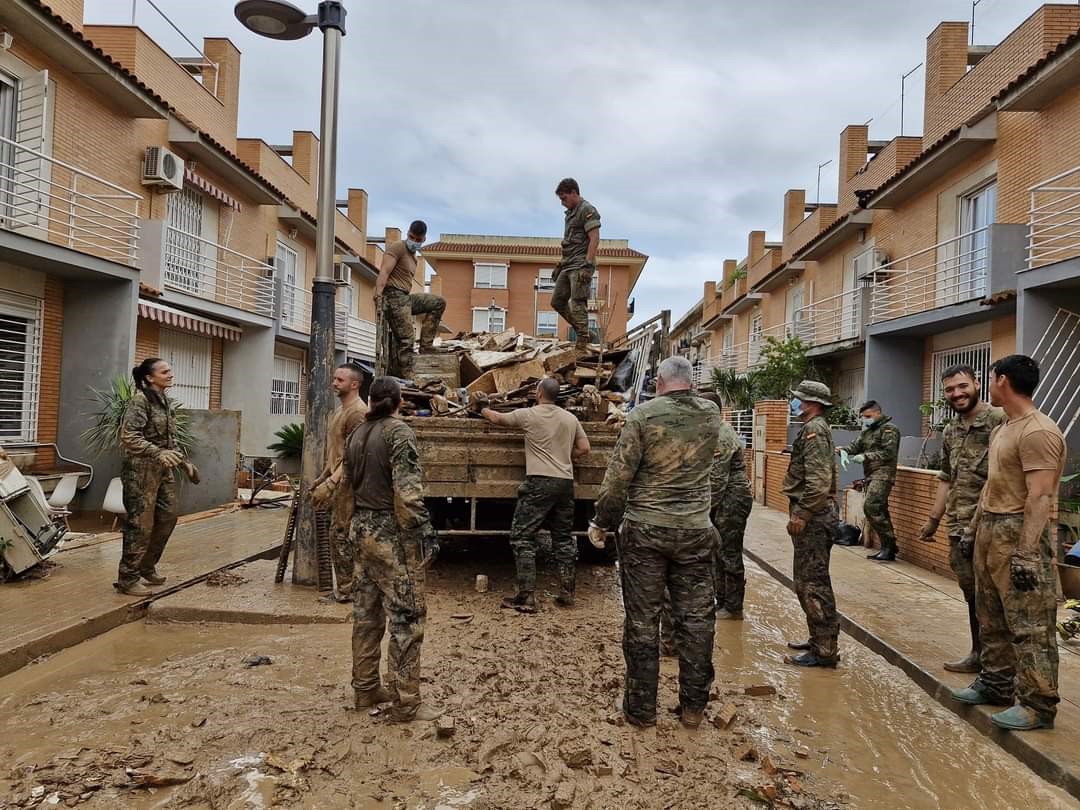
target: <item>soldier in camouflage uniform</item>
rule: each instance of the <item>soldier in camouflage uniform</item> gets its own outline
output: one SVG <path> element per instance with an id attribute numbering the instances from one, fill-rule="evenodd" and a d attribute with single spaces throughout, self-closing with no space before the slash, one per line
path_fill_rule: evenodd
<path id="1" fill-rule="evenodd" d="M 943 434 L 942 460 L 936 502 L 919 536 L 924 541 L 933 542 L 935 534 L 944 516 L 950 545 L 949 561 L 968 606 L 970 632 L 972 641 L 971 652 L 959 661 L 944 663 L 944 669 L 955 672 L 979 673 L 980 646 L 972 549 L 961 541 L 964 532 L 970 525 L 988 475 L 989 443 L 992 430 L 1005 421 L 1005 413 L 980 399 L 980 385 L 974 369 L 968 365 L 958 365 L 946 369 L 942 376 L 943 394 L 956 415 L 945 428 Z"/>
<path id="2" fill-rule="evenodd" d="M 881 546 L 879 551 L 868 555 L 868 559 L 880 561 L 895 561 L 897 549 L 896 537 L 889 511 L 889 496 L 895 482 L 901 433 L 884 414 L 877 402 L 870 400 L 860 408 L 860 419 L 864 428 L 859 437 L 844 449 L 852 461 L 863 465 L 865 474 L 864 495 L 864 513 L 868 523 L 879 539 Z"/>
<path id="3" fill-rule="evenodd" d="M 436 719 L 442 711 L 420 702 L 420 658 L 426 615 L 424 592 L 427 542 L 434 536 L 423 496 L 422 477 L 414 433 L 397 415 L 401 401 L 400 386 L 391 378 L 379 378 L 370 386 L 368 418 L 350 436 L 344 456 L 344 481 L 354 496 L 352 531 L 355 551 L 352 685 L 357 709 L 392 701 L 391 717 L 401 722 Z M 386 689 L 379 683 L 380 648 L 385 629 L 389 630 Z"/>
<path id="4" fill-rule="evenodd" d="M 431 352 L 446 305 L 445 299 L 430 293 L 411 293 L 417 267 L 415 255 L 426 238 L 427 224 L 417 219 L 409 227 L 406 239 L 387 245 L 375 288 L 376 306 L 380 308 L 392 335 L 392 362 L 388 366 L 388 372 L 406 379 L 412 379 L 414 369 L 415 315 L 424 315 L 419 341 L 421 353 Z"/>
<path id="5" fill-rule="evenodd" d="M 797 656 L 788 656 L 785 661 L 799 666 L 816 667 L 835 667 L 838 660 L 839 621 L 829 570 L 831 547 L 836 538 L 838 523 L 836 503 L 837 479 L 832 433 L 824 415 L 831 402 L 831 392 L 823 383 L 805 380 L 793 392 L 792 410 L 805 422 L 793 444 L 787 473 L 783 483 L 783 491 L 790 503 L 787 529 L 794 546 L 793 575 L 795 591 L 806 615 L 810 639 L 804 643 L 788 643 L 792 649 L 805 651 Z"/>
<path id="6" fill-rule="evenodd" d="M 364 374 L 360 367 L 350 362 L 336 368 L 332 384 L 340 405 L 330 417 L 327 434 L 326 464 L 323 471 L 313 484 L 312 497 L 318 507 L 323 508 L 329 502 L 330 515 L 331 551 L 335 584 L 334 599 L 339 602 L 351 601 L 354 561 L 350 527 L 353 508 L 353 495 L 349 488 L 339 484 L 343 476 L 342 459 L 348 435 L 365 419 L 367 407 L 358 393 Z"/>
<path id="7" fill-rule="evenodd" d="M 619 527 L 618 548 L 625 615 L 623 645 L 627 673 L 621 709 L 630 723 L 640 726 L 655 725 L 659 668 L 659 619 L 665 587 L 670 591 L 675 641 L 679 657 L 680 714 L 684 725 L 695 728 L 701 722 L 714 675 L 712 660 L 715 614 L 714 557 L 718 537 L 709 517 L 711 502 L 710 473 L 720 427 L 719 408 L 690 392 L 692 368 L 684 357 L 671 357 L 659 365 L 657 397 L 633 409 L 619 436 L 600 491 L 589 537 Z"/>
<path id="8" fill-rule="evenodd" d="M 600 238 L 601 217 L 593 205 L 581 197 L 579 186 L 573 178 L 565 178 L 558 185 L 555 192 L 566 209 L 564 236 L 562 243 L 562 258 L 553 270 L 554 288 L 551 299 L 551 306 L 575 330 L 577 350 L 585 352 L 590 342 L 587 304 L 592 281 Z"/>
<path id="9" fill-rule="evenodd" d="M 122 460 L 121 476 L 125 514 L 122 530 L 123 546 L 115 588 L 126 595 L 148 596 L 153 592 L 140 584 L 140 578 L 151 585 L 162 585 L 166 578 L 158 574 L 155 568 L 177 523 L 177 490 L 175 470 L 182 467 L 194 483 L 199 479 L 194 466 L 185 461 L 177 443 L 177 431 L 173 407 L 165 392 L 174 383 L 170 364 L 159 358 L 149 358 L 133 369 L 136 391 L 125 412 L 120 432 Z"/>

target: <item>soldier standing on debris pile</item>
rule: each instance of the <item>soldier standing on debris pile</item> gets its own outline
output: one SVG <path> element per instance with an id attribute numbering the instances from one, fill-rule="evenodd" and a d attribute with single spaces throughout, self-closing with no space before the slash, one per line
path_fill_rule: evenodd
<path id="1" fill-rule="evenodd" d="M 562 241 L 562 258 L 553 271 L 554 287 L 551 298 L 551 306 L 575 330 L 576 348 L 581 353 L 587 352 L 590 341 L 587 303 L 594 273 L 597 251 L 599 246 L 601 221 L 597 209 L 581 196 L 579 185 L 573 178 L 564 178 L 557 186 L 555 192 L 566 211 L 564 237 Z"/>
<path id="2" fill-rule="evenodd" d="M 1059 657 L 1055 633 L 1057 576 L 1054 563 L 1054 510 L 1067 451 L 1063 435 L 1053 420 L 1039 411 L 1031 400 L 1041 376 L 1037 362 L 1028 356 L 1010 355 L 991 365 L 989 391 L 992 404 L 1002 407 L 1009 418 L 991 434 L 987 480 L 973 521 L 960 542 L 973 545 L 977 606 L 981 646 L 981 672 L 969 688 L 952 691 L 954 699 L 967 704 L 1012 704 L 1015 695 L 1019 704 L 990 716 L 996 726 L 1013 731 L 1053 727 L 1057 709 Z"/>
<path id="3" fill-rule="evenodd" d="M 134 596 L 146 596 L 154 593 L 140 583 L 140 578 L 151 585 L 162 585 L 166 580 L 155 568 L 177 523 L 177 493 L 175 470 L 181 467 L 193 484 L 199 482 L 198 469 L 186 460 L 178 446 L 174 406 L 165 393 L 173 384 L 173 373 L 169 363 L 159 358 L 146 358 L 132 372 L 137 391 L 128 404 L 119 433 L 122 457 L 121 479 L 126 513 L 122 528 L 123 546 L 115 588 L 122 593 Z"/>
<path id="4" fill-rule="evenodd" d="M 374 380 L 369 393 L 369 410 L 365 421 L 350 435 L 344 457 L 344 481 L 355 497 L 351 529 L 355 556 L 352 648 L 355 707 L 361 709 L 392 701 L 391 718 L 398 721 L 433 720 L 443 712 L 420 701 L 420 658 L 426 614 L 424 591 L 425 568 L 431 557 L 434 535 L 424 498 L 415 434 L 399 417 L 401 390 L 396 380 L 385 377 Z M 381 641 L 388 627 L 387 688 L 381 686 L 379 673 Z"/>
<path id="5" fill-rule="evenodd" d="M 537 405 L 503 414 L 487 408 L 482 409 L 483 418 L 497 425 L 523 428 L 525 435 L 526 477 L 519 488 L 512 525 L 510 542 L 514 552 L 517 581 L 517 595 L 503 599 L 502 606 L 524 613 L 534 613 L 538 610 L 535 599 L 537 531 L 546 523 L 550 530 L 560 589 L 555 602 L 564 607 L 573 607 L 575 591 L 577 544 L 572 532 L 575 507 L 573 462 L 591 452 L 589 441 L 577 417 L 555 404 L 561 386 L 555 378 L 545 377 L 536 386 Z"/>
<path id="6" fill-rule="evenodd" d="M 720 424 L 719 408 L 691 393 L 692 368 L 686 358 L 674 356 L 660 363 L 656 397 L 631 411 L 621 431 L 601 487 L 588 537 L 593 544 L 602 547 L 607 530 L 619 529 L 618 549 L 625 616 L 623 642 L 626 673 L 624 692 L 619 709 L 633 726 L 655 726 L 659 665 L 659 622 L 665 587 L 670 591 L 675 641 L 680 660 L 679 689 L 681 723 L 690 728 L 700 725 L 714 675 L 712 659 L 715 616 L 714 562 L 717 536 L 709 516 L 711 504 L 710 475 Z"/>
<path id="7" fill-rule="evenodd" d="M 839 620 L 829 572 L 830 551 L 838 530 L 838 518 L 836 502 L 837 476 L 831 428 L 823 416 L 832 403 L 829 387 L 820 382 L 805 380 L 792 393 L 791 412 L 803 420 L 803 427 L 793 443 L 789 464 L 782 491 L 789 499 L 789 518 L 787 530 L 794 547 L 793 571 L 794 587 L 807 619 L 810 639 L 805 642 L 788 642 L 790 649 L 805 651 L 799 655 L 785 657 L 786 663 L 809 667 L 835 667 L 838 660 Z"/>
<path id="8" fill-rule="evenodd" d="M 958 661 L 944 663 L 944 669 L 955 672 L 976 673 L 980 671 L 980 646 L 973 553 L 970 544 L 961 544 L 962 535 L 971 523 L 988 475 L 989 444 L 992 431 L 1006 420 L 1004 412 L 980 399 L 980 385 L 972 366 L 961 364 L 946 369 L 941 378 L 944 396 L 956 415 L 944 429 L 937 497 L 928 520 L 920 532 L 919 539 L 931 543 L 944 516 L 950 545 L 949 556 L 950 567 L 956 575 L 968 607 L 972 646 L 969 655 Z"/>
<path id="9" fill-rule="evenodd" d="M 411 292 L 417 266 L 415 255 L 425 241 L 427 230 L 426 222 L 415 220 L 409 227 L 406 239 L 387 246 L 375 287 L 376 310 L 381 313 L 392 334 L 391 359 L 397 362 L 397 376 L 408 379 L 413 377 L 415 329 L 413 316 L 424 314 L 420 335 L 420 353 L 431 352 L 446 305 L 445 299 L 432 294 Z"/>
<path id="10" fill-rule="evenodd" d="M 349 488 L 339 485 L 343 476 L 342 460 L 347 440 L 352 431 L 365 419 L 367 408 L 359 393 L 364 371 L 354 363 L 341 364 L 335 371 L 332 386 L 341 406 L 330 416 L 327 434 L 326 464 L 322 473 L 312 485 L 312 498 L 319 507 L 331 501 L 331 550 L 335 582 L 334 600 L 347 603 L 352 600 L 354 554 L 350 537 L 350 524 L 353 508 L 353 495 Z"/>
<path id="11" fill-rule="evenodd" d="M 837 450 L 846 469 L 847 460 L 863 465 L 865 473 L 864 498 L 864 513 L 868 523 L 879 539 L 881 545 L 880 550 L 869 555 L 868 559 L 890 562 L 896 560 L 897 542 L 889 510 L 889 495 L 895 483 L 901 434 L 888 416 L 883 415 L 880 405 L 872 399 L 863 404 L 859 410 L 860 419 L 863 429 L 859 437 L 847 447 Z"/>

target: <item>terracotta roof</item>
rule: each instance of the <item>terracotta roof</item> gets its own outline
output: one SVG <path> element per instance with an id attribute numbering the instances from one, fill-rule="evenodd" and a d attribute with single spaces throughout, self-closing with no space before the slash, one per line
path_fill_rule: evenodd
<path id="1" fill-rule="evenodd" d="M 859 190 L 855 192 L 859 205 L 864 208 L 869 199 L 894 183 L 915 169 L 930 157 L 943 148 L 960 134 L 962 127 L 956 127 L 945 134 L 935 142 L 921 152 L 893 175 L 875 188 L 871 189 Z M 970 123 L 985 116 L 980 112 Z"/>
<path id="2" fill-rule="evenodd" d="M 1032 78 L 1044 67 L 1058 58 L 1074 45 L 1080 41 L 1080 30 L 1077 30 L 1045 55 L 1030 66 L 1008 84 L 990 100 L 993 102 L 997 102 Z"/>
<path id="3" fill-rule="evenodd" d="M 803 245 L 793 251 L 791 256 L 797 256 L 809 248 L 823 239 L 829 234 L 840 227 L 850 216 L 855 211 L 849 211 L 835 220 L 826 228 L 820 231 Z M 785 262 L 781 265 L 769 273 L 770 276 L 789 262 Z M 863 203 L 860 198 L 860 205 Z M 855 192 L 858 194 L 862 192 Z"/>
<path id="4" fill-rule="evenodd" d="M 422 248 L 422 254 L 433 253 L 449 253 L 490 255 L 495 254 L 517 256 L 561 256 L 561 246 L 557 244 L 552 245 L 522 244 L 450 242 L 438 241 Z M 612 258 L 647 259 L 647 255 L 630 248 L 608 248 L 600 247 L 597 252 L 598 256 Z"/>
<path id="5" fill-rule="evenodd" d="M 994 293 L 984 298 L 979 301 L 980 306 L 993 306 L 1017 298 L 1017 292 L 1014 288 Z"/>

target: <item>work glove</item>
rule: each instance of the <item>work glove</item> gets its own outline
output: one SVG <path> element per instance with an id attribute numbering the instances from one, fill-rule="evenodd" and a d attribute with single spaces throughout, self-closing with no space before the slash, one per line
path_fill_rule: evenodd
<path id="1" fill-rule="evenodd" d="M 434 562 L 437 557 L 440 550 L 440 546 L 437 532 L 430 523 L 427 523 L 419 530 L 417 539 L 421 555 L 421 562 L 425 567 Z"/>
<path id="2" fill-rule="evenodd" d="M 556 264 L 552 271 L 552 282 L 556 281 L 563 271 L 562 267 L 561 263 Z"/>
<path id="3" fill-rule="evenodd" d="M 200 473 L 197 467 L 189 461 L 182 461 L 182 467 L 188 479 L 192 484 L 196 485 L 200 483 L 201 479 Z"/>
<path id="4" fill-rule="evenodd" d="M 1038 560 L 1036 556 L 1020 552 L 1014 552 L 1010 560 L 1010 578 L 1014 587 L 1019 591 L 1025 592 L 1034 590 L 1038 585 Z"/>
<path id="5" fill-rule="evenodd" d="M 930 516 L 920 531 L 917 538 L 925 542 L 934 542 L 934 536 L 941 522 L 941 517 Z"/>
<path id="6" fill-rule="evenodd" d="M 839 458 L 840 458 L 839 464 L 842 471 L 846 471 L 850 463 L 850 459 L 849 455 L 846 450 L 842 449 L 838 449 Z"/>
<path id="7" fill-rule="evenodd" d="M 848 458 L 850 462 L 862 465 L 865 461 L 865 454 L 858 454 L 856 455 L 852 455 Z"/>
<path id="8" fill-rule="evenodd" d="M 158 460 L 168 469 L 172 469 L 180 465 L 184 461 L 183 456 L 178 450 L 164 450 L 159 453 Z"/>
<path id="9" fill-rule="evenodd" d="M 797 538 L 804 532 L 807 523 L 806 518 L 794 512 L 789 518 L 786 529 L 789 536 L 793 539 Z"/>
<path id="10" fill-rule="evenodd" d="M 330 499 L 334 490 L 334 483 L 328 478 L 312 488 L 310 494 L 312 500 L 316 506 L 324 506 Z"/>
<path id="11" fill-rule="evenodd" d="M 606 529 L 602 528 L 590 520 L 587 536 L 590 542 L 595 549 L 603 549 L 606 545 L 607 533 Z"/>
<path id="12" fill-rule="evenodd" d="M 974 553 L 975 535 L 973 531 L 966 529 L 958 541 L 958 550 L 962 558 L 969 560 L 973 559 Z"/>

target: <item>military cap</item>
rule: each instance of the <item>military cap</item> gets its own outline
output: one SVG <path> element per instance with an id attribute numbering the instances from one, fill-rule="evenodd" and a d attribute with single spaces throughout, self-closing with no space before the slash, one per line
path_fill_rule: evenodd
<path id="1" fill-rule="evenodd" d="M 792 395 L 803 401 L 816 402 L 828 407 L 832 406 L 831 392 L 827 385 L 821 382 L 810 380 L 803 380 L 795 389 L 791 391 Z"/>

